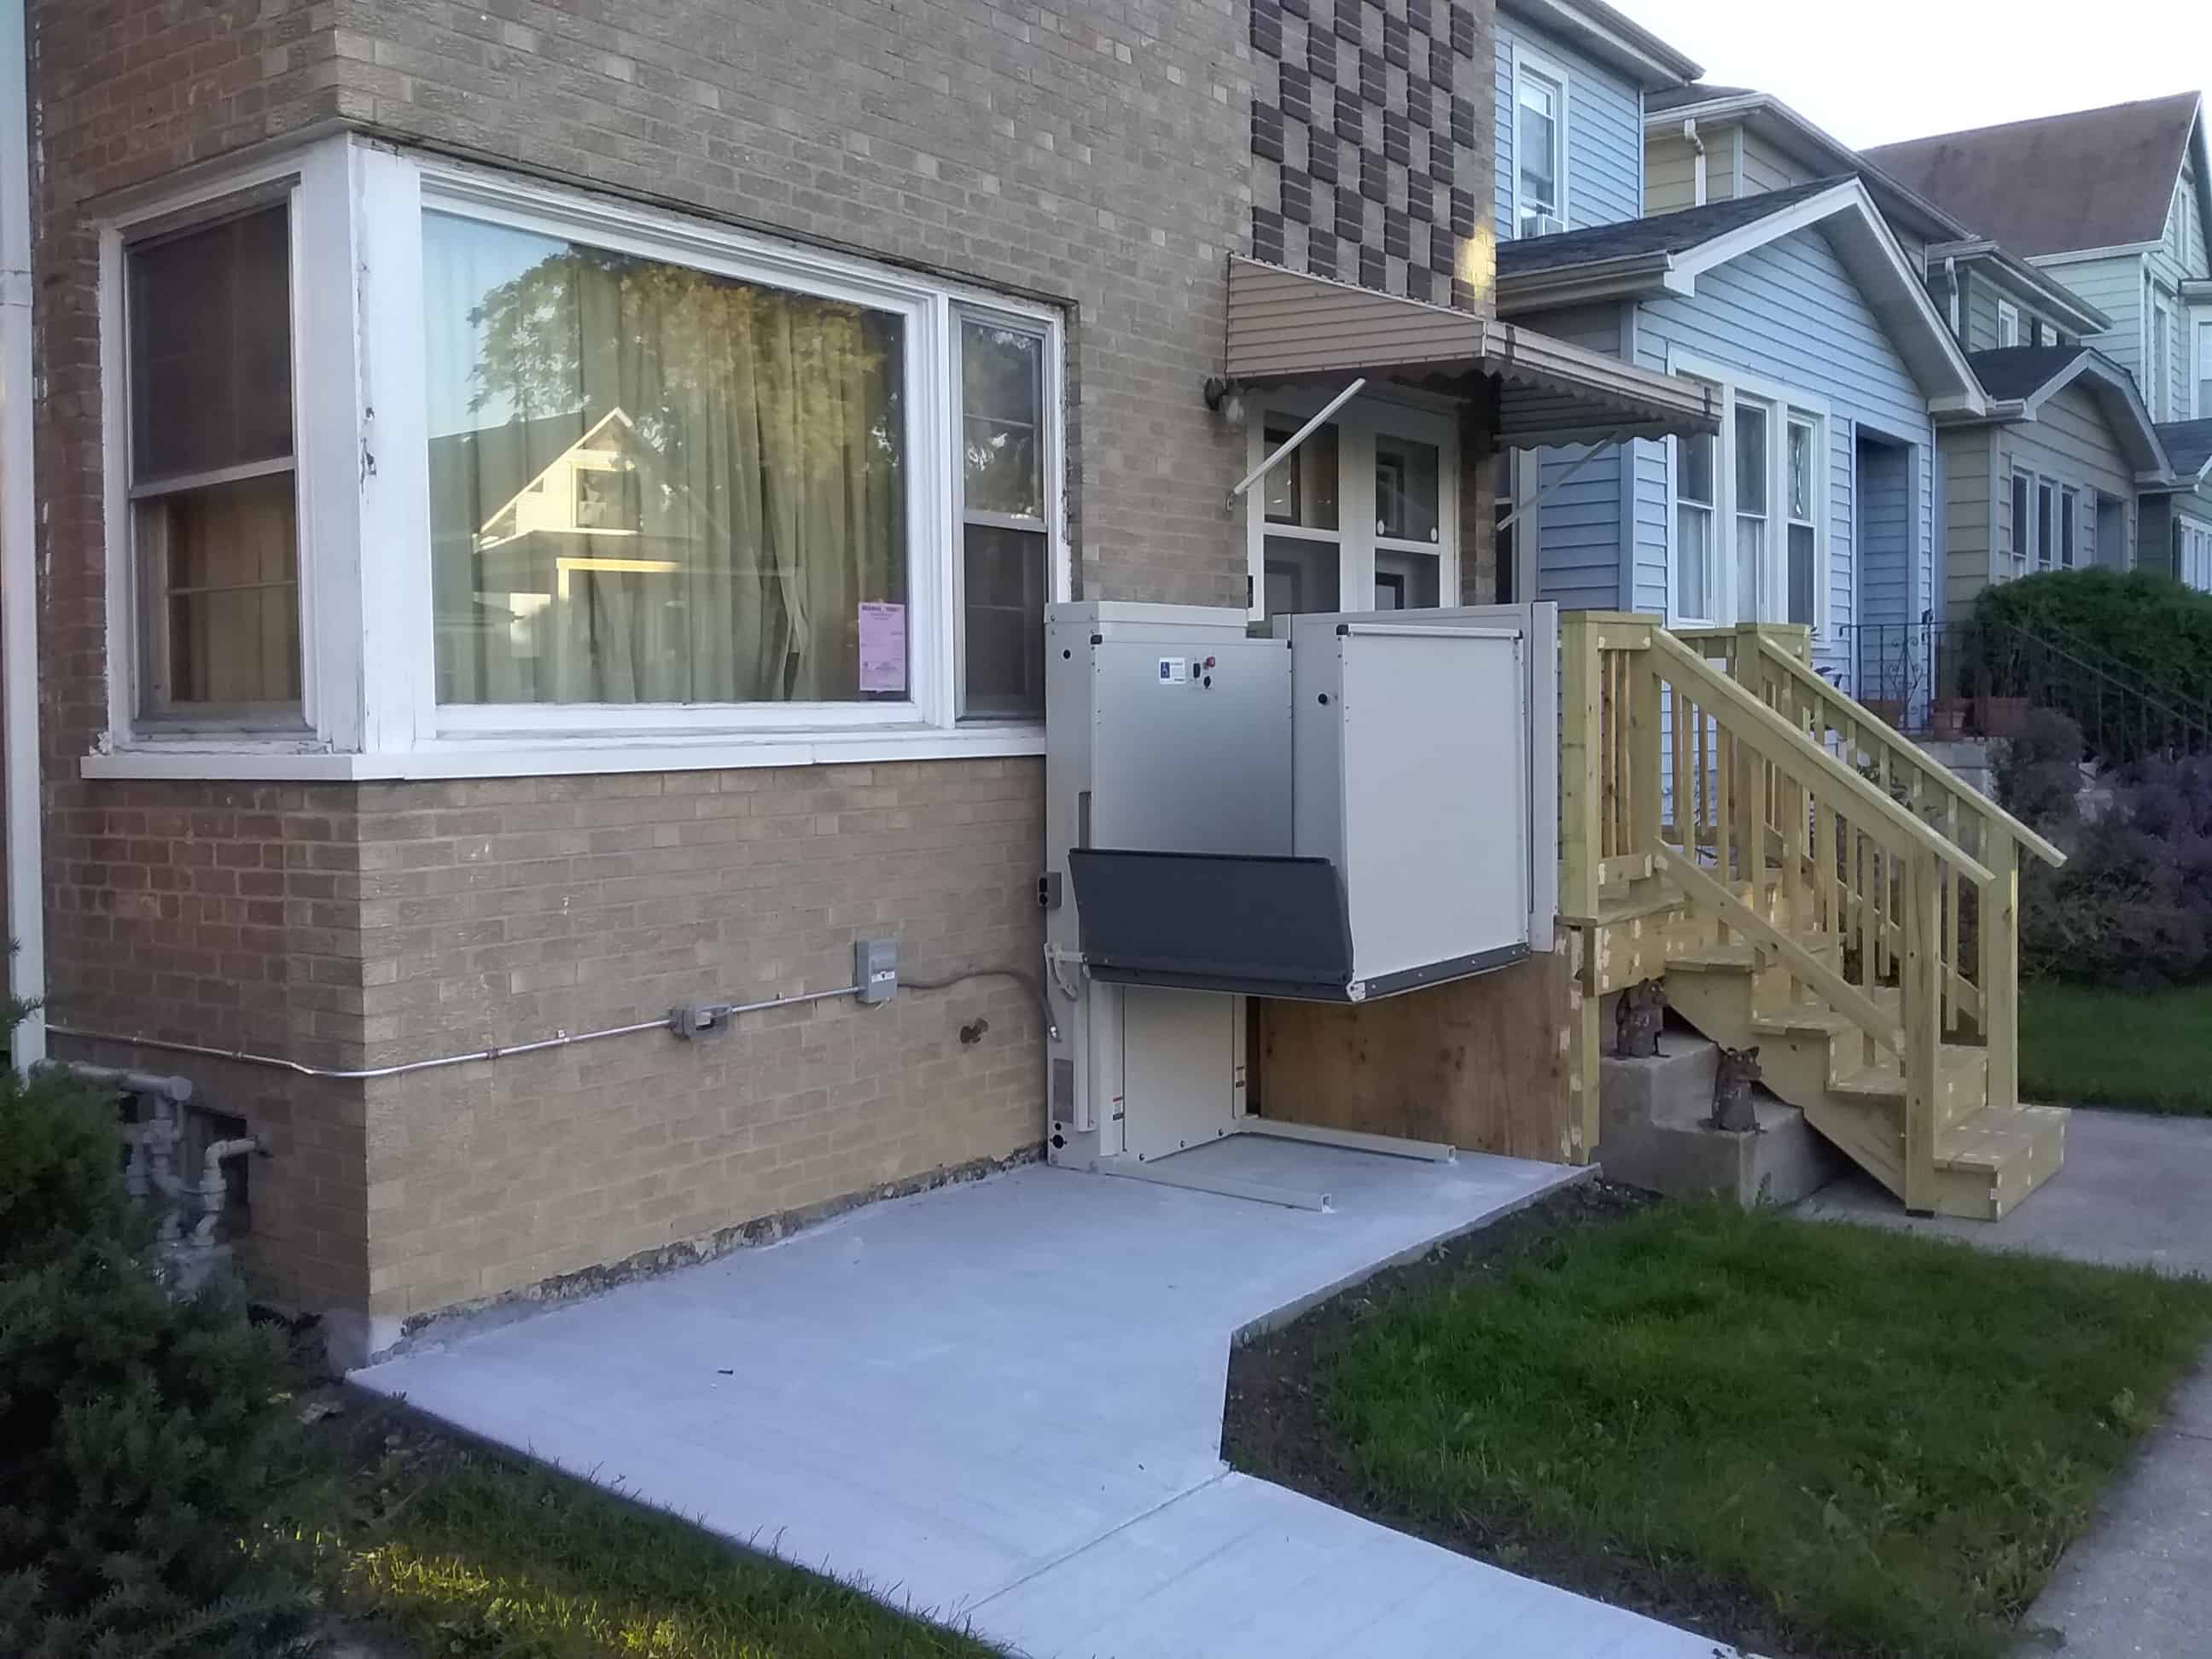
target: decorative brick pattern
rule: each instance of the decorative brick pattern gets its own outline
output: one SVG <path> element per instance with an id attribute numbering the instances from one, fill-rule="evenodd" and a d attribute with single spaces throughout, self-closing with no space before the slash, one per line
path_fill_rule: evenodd
<path id="1" fill-rule="evenodd" d="M 1474 120 L 1473 92 L 1482 86 L 1495 23 L 1491 6 L 1470 0 L 1249 0 L 1249 39 L 1258 69 L 1252 148 L 1257 166 L 1252 222 L 1255 257 L 1417 299 L 1437 298 L 1475 310 L 1489 305 L 1489 295 L 1454 281 L 1459 241 L 1474 233 L 1444 222 L 1431 202 L 1455 188 L 1486 188 L 1492 153 L 1488 123 Z"/>

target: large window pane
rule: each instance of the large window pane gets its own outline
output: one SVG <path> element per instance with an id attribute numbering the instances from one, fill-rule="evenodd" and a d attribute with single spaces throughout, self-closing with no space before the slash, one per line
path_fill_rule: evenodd
<path id="1" fill-rule="evenodd" d="M 1263 481 L 1263 515 L 1267 521 L 1326 530 L 1339 529 L 1339 433 L 1334 424 L 1326 424 L 1308 436 L 1297 450 L 1268 471 Z M 1297 424 L 1271 423 L 1263 428 L 1263 455 L 1272 454 L 1295 434 Z"/>
<path id="2" fill-rule="evenodd" d="M 1559 97 L 1557 85 L 1541 76 L 1523 70 L 1518 80 L 1516 140 L 1519 180 L 1519 210 L 1523 216 L 1538 214 L 1557 215 L 1559 198 Z"/>
<path id="3" fill-rule="evenodd" d="M 296 520 L 292 474 L 282 473 L 161 495 L 139 503 L 137 531 L 149 592 L 158 596 L 159 618 L 147 641 L 151 713 L 181 706 L 254 707 L 298 702 L 301 696 Z"/>
<path id="4" fill-rule="evenodd" d="M 962 326 L 962 367 L 965 483 L 964 502 L 966 509 L 1042 520 L 1044 508 L 1040 438 L 1042 403 L 1042 337 L 970 320 Z"/>
<path id="5" fill-rule="evenodd" d="M 276 205 L 130 248 L 126 256 L 131 518 L 139 587 L 141 714 L 258 717 L 301 702 L 298 550 L 293 448 L 289 211 Z"/>
<path id="6" fill-rule="evenodd" d="M 1711 511 L 1684 501 L 1678 505 L 1676 518 L 1676 613 L 1683 619 L 1697 621 L 1713 619 L 1711 577 Z"/>
<path id="7" fill-rule="evenodd" d="M 908 693 L 902 321 L 895 315 L 447 215 L 428 214 L 424 234 L 438 696 L 453 703 L 775 703 L 902 698 Z"/>
<path id="8" fill-rule="evenodd" d="M 975 716 L 1003 717 L 1042 714 L 1044 707 L 1042 613 L 1046 598 L 1047 541 L 1043 532 L 969 523 L 963 531 L 966 669 L 964 713 Z"/>
<path id="9" fill-rule="evenodd" d="M 1438 452 L 1435 446 L 1379 434 L 1376 441 L 1376 535 L 1395 539 L 1434 542 L 1437 539 L 1439 511 Z"/>
<path id="10" fill-rule="evenodd" d="M 1770 414 L 1765 406 L 1739 402 L 1735 410 L 1735 497 L 1738 514 L 1764 516 L 1769 510 L 1770 474 L 1769 448 Z"/>
<path id="11" fill-rule="evenodd" d="M 1816 532 L 1812 526 L 1792 524 L 1789 528 L 1789 607 L 1787 619 L 1791 623 L 1810 627 L 1817 624 L 1816 579 L 1817 571 Z"/>
<path id="12" fill-rule="evenodd" d="M 1340 610 L 1340 550 L 1335 544 L 1272 536 L 1264 539 L 1264 605 L 1267 616 L 1333 612 Z"/>
<path id="13" fill-rule="evenodd" d="M 1710 434 L 1700 434 L 1679 440 L 1680 474 L 1677 483 L 1678 497 L 1711 507 L 1714 501 L 1716 440 Z"/>
<path id="14" fill-rule="evenodd" d="M 278 205 L 131 249 L 128 262 L 133 483 L 287 458 L 293 451 L 288 211 Z"/>
<path id="15" fill-rule="evenodd" d="M 1434 555 L 1382 550 L 1376 555 L 1374 608 L 1377 610 L 1400 610 L 1436 607 L 1439 603 L 1439 559 Z"/>

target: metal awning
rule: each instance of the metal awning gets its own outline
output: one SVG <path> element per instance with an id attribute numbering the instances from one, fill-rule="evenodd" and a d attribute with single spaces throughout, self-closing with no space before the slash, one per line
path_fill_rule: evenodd
<path id="1" fill-rule="evenodd" d="M 1613 438 L 1718 431 L 1718 412 L 1710 388 L 1645 370 L 1535 331 L 1450 307 L 1402 298 L 1232 255 L 1229 268 L 1226 373 L 1231 380 L 1253 385 L 1366 376 L 1465 396 L 1472 377 L 1495 377 L 1500 385 L 1500 444 L 1515 448 L 1590 442 Z"/>

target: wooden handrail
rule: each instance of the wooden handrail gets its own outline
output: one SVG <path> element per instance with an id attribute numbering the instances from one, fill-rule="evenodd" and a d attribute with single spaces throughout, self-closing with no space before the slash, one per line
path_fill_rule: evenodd
<path id="1" fill-rule="evenodd" d="M 1891 830 L 1890 850 L 1900 855 L 1918 850 L 1951 865 L 1979 889 L 1996 878 L 1987 867 L 1818 744 L 1751 691 L 1715 667 L 1708 659 L 1662 629 L 1654 629 L 1649 647 L 1683 678 L 1697 684 L 1709 708 L 1726 708 L 1736 719 L 1735 736 L 1759 752 L 1763 758 L 1787 770 L 1831 808 L 1845 813 L 1863 827 L 1872 819 Z"/>
<path id="2" fill-rule="evenodd" d="M 1974 789 L 1947 769 L 1929 760 L 1925 753 L 1864 707 L 1763 635 L 1757 640 L 1762 660 L 1779 670 L 1802 690 L 1847 711 L 1862 734 L 1869 733 L 1897 758 L 1901 759 L 1918 775 L 1951 797 L 1962 808 L 2008 835 L 2020 845 L 2055 868 L 2065 863 L 2066 854 L 1990 799 Z"/>
<path id="3" fill-rule="evenodd" d="M 1902 1057 L 1906 1038 L 1902 1026 L 1871 999 L 1788 934 L 1760 915 L 1697 863 L 1662 845 L 1653 855 L 1656 870 L 1676 884 L 1693 904 L 1717 912 L 1729 929 L 1754 939 L 1759 948 L 1784 961 L 1795 977 L 1817 992 L 1836 1012 L 1854 1023 L 1875 1042 Z"/>

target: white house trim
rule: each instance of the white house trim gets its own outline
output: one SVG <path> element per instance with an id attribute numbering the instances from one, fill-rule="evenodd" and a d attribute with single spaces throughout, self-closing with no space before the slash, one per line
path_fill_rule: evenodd
<path id="1" fill-rule="evenodd" d="M 1518 239 L 1525 210 L 1521 193 L 1519 98 L 1524 71 L 1550 82 L 1557 88 L 1558 106 L 1555 125 L 1558 139 L 1557 177 L 1558 198 L 1553 214 L 1565 228 L 1571 228 L 1572 100 L 1571 77 L 1565 64 L 1517 40 L 1511 52 L 1510 128 L 1509 158 L 1513 203 L 1511 225 L 1514 238 Z"/>
<path id="2" fill-rule="evenodd" d="M 1826 639 L 1831 628 L 1833 528 L 1832 499 L 1832 472 L 1839 431 L 1828 398 L 1672 346 L 1667 355 L 1669 373 L 1716 384 L 1723 395 L 1723 412 L 1716 458 L 1715 543 L 1726 550 L 1718 562 L 1723 618 L 1778 622 L 1787 605 L 1787 431 L 1792 416 L 1804 416 L 1816 425 L 1814 519 L 1815 534 L 1814 634 Z M 1735 412 L 1739 397 L 1765 405 L 1770 412 L 1767 449 L 1767 532 L 1761 577 L 1769 603 L 1757 606 L 1759 615 L 1748 617 L 1739 583 L 1741 567 L 1735 550 L 1737 489 Z M 1668 534 L 1668 619 L 1674 623 L 1677 556 L 1674 477 L 1670 446 Z"/>

